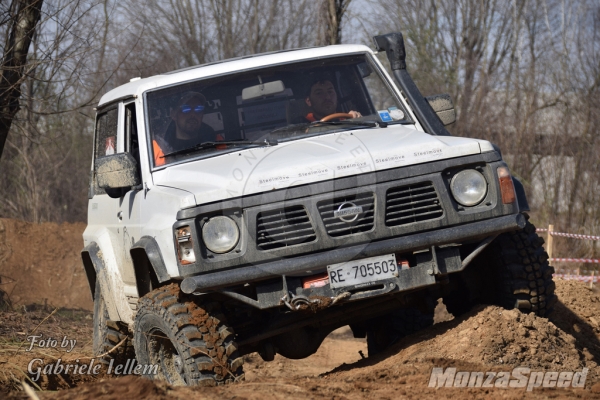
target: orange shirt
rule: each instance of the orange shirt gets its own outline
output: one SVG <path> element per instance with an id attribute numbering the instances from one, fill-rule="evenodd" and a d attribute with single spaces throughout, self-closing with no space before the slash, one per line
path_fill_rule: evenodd
<path id="1" fill-rule="evenodd" d="M 309 121 L 310 122 L 315 122 L 316 120 L 316 118 L 315 118 L 313 113 L 308 113 L 305 117 L 305 119 Z"/>
<path id="2" fill-rule="evenodd" d="M 160 166 L 164 165 L 166 161 L 164 157 L 164 154 L 162 150 L 156 140 L 152 140 L 153 146 L 153 150 L 154 156 L 155 166 Z"/>

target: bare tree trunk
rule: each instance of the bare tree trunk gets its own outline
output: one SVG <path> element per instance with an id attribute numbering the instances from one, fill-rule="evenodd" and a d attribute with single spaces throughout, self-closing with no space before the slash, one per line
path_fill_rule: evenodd
<path id="1" fill-rule="evenodd" d="M 341 44 L 342 38 L 342 19 L 348 8 L 352 0 L 324 0 L 322 12 L 325 20 L 321 45 L 330 45 Z"/>
<path id="2" fill-rule="evenodd" d="M 26 64 L 27 54 L 36 26 L 40 19 L 43 0 L 13 0 L 11 7 L 12 21 L 6 44 L 4 48 L 4 53 L 0 70 L 0 156 L 1 156 L 14 117 L 19 110 L 19 100 L 21 93 L 20 87 L 23 79 L 23 72 Z"/>

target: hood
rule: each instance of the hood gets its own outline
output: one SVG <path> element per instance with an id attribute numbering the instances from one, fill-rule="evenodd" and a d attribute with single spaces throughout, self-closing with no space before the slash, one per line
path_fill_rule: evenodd
<path id="1" fill-rule="evenodd" d="M 196 205 L 252 194 L 376 171 L 475 154 L 493 150 L 491 143 L 482 140 L 444 136 L 434 136 L 415 130 L 411 127 L 397 125 L 386 128 L 363 129 L 354 131 L 346 131 L 281 143 L 276 146 L 246 149 L 214 157 L 176 165 L 154 172 L 153 176 L 154 184 L 188 191 L 194 195 Z"/>

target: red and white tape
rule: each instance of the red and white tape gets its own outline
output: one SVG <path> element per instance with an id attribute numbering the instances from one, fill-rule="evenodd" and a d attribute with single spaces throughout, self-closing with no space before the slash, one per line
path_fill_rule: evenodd
<path id="1" fill-rule="evenodd" d="M 553 232 L 549 232 L 550 235 L 555 236 L 565 237 L 578 239 L 589 240 L 600 240 L 600 236 L 586 235 L 576 234 L 557 232 L 551 231 Z M 548 229 L 536 229 L 537 232 L 548 232 Z"/>
<path id="2" fill-rule="evenodd" d="M 594 283 L 596 283 L 600 282 L 600 276 L 588 276 L 582 275 L 560 274 L 553 274 L 554 279 L 555 278 L 559 278 L 565 280 L 575 280 L 583 282 L 590 282 L 592 279 Z"/>
<path id="3" fill-rule="evenodd" d="M 593 263 L 600 264 L 600 260 L 598 259 L 575 258 L 551 258 L 549 259 L 550 261 L 567 262 L 590 263 Z"/>

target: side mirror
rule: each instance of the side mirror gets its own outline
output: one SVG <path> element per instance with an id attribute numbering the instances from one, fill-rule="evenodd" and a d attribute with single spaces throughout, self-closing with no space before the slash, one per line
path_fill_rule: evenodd
<path id="1" fill-rule="evenodd" d="M 95 167 L 98 186 L 106 190 L 108 194 L 112 197 L 111 193 L 116 193 L 111 189 L 128 189 L 141 183 L 138 173 L 138 166 L 136 161 L 130 153 L 120 153 L 95 159 Z"/>
<path id="2" fill-rule="evenodd" d="M 440 94 L 426 97 L 427 101 L 431 107 L 440 119 L 444 126 L 450 125 L 456 121 L 456 113 L 454 107 L 453 102 L 449 94 Z"/>

